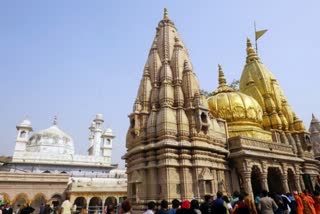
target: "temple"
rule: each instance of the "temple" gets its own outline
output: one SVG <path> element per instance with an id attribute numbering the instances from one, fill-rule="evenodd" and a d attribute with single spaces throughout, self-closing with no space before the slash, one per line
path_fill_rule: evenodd
<path id="1" fill-rule="evenodd" d="M 294 190 L 313 189 L 319 171 L 318 162 L 314 157 L 310 134 L 292 109 L 277 80 L 262 62 L 253 48 L 249 39 L 247 39 L 247 55 L 241 77 L 239 91 L 229 87 L 221 65 L 218 66 L 218 77 L 219 87 L 207 98 L 201 92 L 201 87 L 195 75 L 187 49 L 181 38 L 173 21 L 169 17 L 165 8 L 163 19 L 159 22 L 153 42 L 143 70 L 142 77 L 132 112 L 129 116 L 130 124 L 127 134 L 126 146 L 128 152 L 122 157 L 126 160 L 128 179 L 128 197 L 133 203 L 134 210 L 142 210 L 149 199 L 159 202 L 162 200 L 202 198 L 206 194 L 214 194 L 219 190 L 229 195 L 236 190 L 243 190 L 254 195 L 260 193 L 262 189 L 286 193 Z"/>

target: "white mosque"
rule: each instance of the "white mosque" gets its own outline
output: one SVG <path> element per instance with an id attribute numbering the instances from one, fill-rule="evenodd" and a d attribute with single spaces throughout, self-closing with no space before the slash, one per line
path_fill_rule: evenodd
<path id="1" fill-rule="evenodd" d="M 68 194 L 72 203 L 75 203 L 79 207 L 87 206 L 88 209 L 102 209 L 107 203 L 115 203 L 122 200 L 126 196 L 127 188 L 127 177 L 124 169 L 118 169 L 116 164 L 112 164 L 111 159 L 114 136 L 113 131 L 109 128 L 103 130 L 103 124 L 104 120 L 102 114 L 97 114 L 90 125 L 88 155 L 83 155 L 75 154 L 74 148 L 75 146 L 72 137 L 63 131 L 58 125 L 56 116 L 51 127 L 33 133 L 32 123 L 28 120 L 23 120 L 17 127 L 17 136 L 13 156 L 5 159 L 0 169 L 0 199 L 10 203 L 14 206 L 18 204 L 29 203 L 37 208 L 42 203 L 54 201 L 57 206 Z"/>

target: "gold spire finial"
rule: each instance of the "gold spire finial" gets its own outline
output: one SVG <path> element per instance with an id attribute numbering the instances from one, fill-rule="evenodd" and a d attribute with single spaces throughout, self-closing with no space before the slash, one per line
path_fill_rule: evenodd
<path id="1" fill-rule="evenodd" d="M 252 45 L 249 37 L 247 37 L 247 48 L 253 47 L 252 46 Z"/>
<path id="2" fill-rule="evenodd" d="M 167 8 L 164 8 L 164 12 L 163 19 L 165 20 L 169 19 L 168 12 Z"/>
<path id="3" fill-rule="evenodd" d="M 226 85 L 226 79 L 221 65 L 219 63 L 218 65 L 219 79 L 219 87 L 222 86 Z"/>
<path id="4" fill-rule="evenodd" d="M 53 125 L 57 126 L 58 122 L 57 121 L 57 115 L 55 115 L 54 118 Z"/>
<path id="5" fill-rule="evenodd" d="M 259 60 L 259 58 L 256 53 L 249 38 L 247 36 L 247 57 L 246 62 L 248 63 L 252 61 Z"/>

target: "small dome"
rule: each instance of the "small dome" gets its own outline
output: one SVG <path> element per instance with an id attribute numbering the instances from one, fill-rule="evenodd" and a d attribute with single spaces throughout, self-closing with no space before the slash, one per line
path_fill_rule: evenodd
<path id="1" fill-rule="evenodd" d="M 112 133 L 112 129 L 111 128 L 107 128 L 105 132 L 106 133 Z"/>
<path id="2" fill-rule="evenodd" d="M 48 153 L 57 154 L 74 154 L 74 145 L 73 140 L 70 136 L 60 129 L 57 125 L 54 125 L 38 132 L 33 135 L 32 136 L 27 144 L 27 151 L 34 152 Z"/>
<path id="3" fill-rule="evenodd" d="M 16 126 L 17 130 L 23 128 L 27 129 L 31 131 L 32 131 L 32 128 L 31 123 L 28 119 L 24 119 L 26 120 L 23 120 L 20 124 Z"/>
<path id="4" fill-rule="evenodd" d="M 25 119 L 25 121 L 24 119 L 20 125 L 21 126 L 31 126 L 31 122 L 27 119 Z"/>
<path id="5" fill-rule="evenodd" d="M 113 132 L 112 129 L 108 128 L 107 128 L 103 134 L 105 136 L 113 136 Z"/>
<path id="6" fill-rule="evenodd" d="M 99 113 L 96 115 L 96 120 L 103 120 L 103 114 Z"/>
<path id="7" fill-rule="evenodd" d="M 221 66 L 219 64 L 219 86 L 216 91 L 213 92 L 213 96 L 209 97 L 208 100 L 209 109 L 213 116 L 224 119 L 231 124 L 231 123 L 240 122 L 252 123 L 252 125 L 260 126 L 262 122 L 262 108 L 254 98 L 247 95 L 243 93 L 236 91 L 227 85 Z"/>

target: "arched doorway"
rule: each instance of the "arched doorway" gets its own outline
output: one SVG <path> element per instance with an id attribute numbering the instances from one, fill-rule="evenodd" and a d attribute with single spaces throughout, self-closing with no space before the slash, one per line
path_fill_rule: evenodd
<path id="1" fill-rule="evenodd" d="M 281 182 L 281 177 L 282 175 L 280 169 L 277 167 L 269 167 L 268 170 L 268 184 L 269 192 L 272 193 L 283 192 L 283 186 Z"/>
<path id="2" fill-rule="evenodd" d="M 111 204 L 116 205 L 117 205 L 117 199 L 115 197 L 111 196 L 109 197 L 107 197 L 104 204 L 106 206 Z"/>
<path id="3" fill-rule="evenodd" d="M 18 194 L 15 198 L 13 202 L 13 206 L 12 207 L 14 211 L 19 207 L 22 208 L 23 205 L 28 203 L 29 201 L 27 194 L 23 193 L 19 193 L 21 194 Z"/>
<path id="4" fill-rule="evenodd" d="M 292 170 L 292 169 L 289 168 L 287 172 L 288 179 L 288 183 L 289 191 L 292 192 L 297 190 L 296 184 L 294 178 L 294 174 Z"/>
<path id="5" fill-rule="evenodd" d="M 74 202 L 74 205 L 75 203 L 77 208 L 76 211 L 78 213 L 80 213 L 82 209 L 82 208 L 86 208 L 87 204 L 87 202 L 85 198 L 83 197 L 77 197 Z"/>
<path id="6" fill-rule="evenodd" d="M 261 183 L 261 172 L 258 166 L 253 166 L 252 168 L 251 177 L 251 181 L 252 189 L 254 196 L 258 195 L 260 194 L 262 190 Z"/>
<path id="7" fill-rule="evenodd" d="M 88 212 L 89 214 L 98 213 L 102 213 L 102 199 L 99 197 L 94 197 L 92 198 L 91 198 L 89 203 Z"/>
<path id="8" fill-rule="evenodd" d="M 108 207 L 112 205 L 115 210 L 117 209 L 117 199 L 115 197 L 111 196 L 110 196 L 108 197 L 107 197 L 104 203 L 105 208 L 109 208 L 111 207 Z"/>
<path id="9" fill-rule="evenodd" d="M 46 200 L 44 194 L 40 193 L 39 193 L 36 195 L 35 196 L 31 204 L 31 208 L 32 206 L 35 210 L 34 213 L 39 213 L 40 211 L 40 206 L 42 205 L 44 206 L 46 202 Z"/>
<path id="10" fill-rule="evenodd" d="M 3 204 L 10 203 L 10 199 L 8 194 L 6 193 L 0 193 L 0 198 L 1 204 Z"/>
<path id="11" fill-rule="evenodd" d="M 56 194 L 52 196 L 49 202 L 49 203 L 53 205 L 54 211 L 57 211 L 59 207 L 62 203 L 62 196 L 60 194 Z"/>

